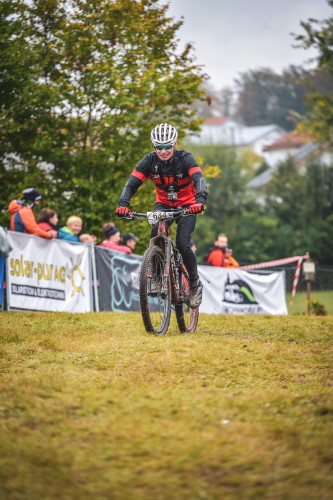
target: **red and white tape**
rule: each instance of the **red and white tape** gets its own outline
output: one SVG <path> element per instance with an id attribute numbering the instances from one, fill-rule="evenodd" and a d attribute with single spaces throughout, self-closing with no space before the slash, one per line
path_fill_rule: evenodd
<path id="1" fill-rule="evenodd" d="M 287 258 L 271 261 L 250 265 L 242 266 L 238 269 L 248 270 L 253 269 L 258 269 L 277 266 L 294 262 L 298 261 L 297 262 L 295 274 L 292 287 L 291 300 L 289 301 L 293 304 L 296 292 L 298 281 L 300 276 L 300 272 L 302 261 L 309 258 L 308 252 L 306 255 L 300 256 L 289 257 Z"/>
<path id="2" fill-rule="evenodd" d="M 251 269 L 257 269 L 271 267 L 278 266 L 298 261 L 300 260 L 302 262 L 303 259 L 309 258 L 309 254 L 306 254 L 302 256 L 295 256 L 277 260 L 269 261 L 250 265 L 242 266 L 238 269 L 250 270 Z"/>

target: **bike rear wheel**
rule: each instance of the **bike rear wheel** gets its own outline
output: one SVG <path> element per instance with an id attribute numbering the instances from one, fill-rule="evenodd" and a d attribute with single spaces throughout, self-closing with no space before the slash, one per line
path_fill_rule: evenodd
<path id="1" fill-rule="evenodd" d="M 193 309 L 188 306 L 184 301 L 183 303 L 179 304 L 175 304 L 175 312 L 178 326 L 181 333 L 193 333 L 196 329 L 198 321 L 199 315 L 199 308 Z M 182 290 L 182 294 L 185 298 L 189 296 L 189 284 L 187 276 L 180 270 L 180 285 Z"/>
<path id="2" fill-rule="evenodd" d="M 171 292 L 169 282 L 166 290 L 163 284 L 164 262 L 164 254 L 161 248 L 153 246 L 148 248 L 144 255 L 140 271 L 140 302 L 143 321 L 146 331 L 150 333 L 165 334 L 169 326 L 171 309 Z"/>
<path id="3" fill-rule="evenodd" d="M 199 308 L 193 309 L 184 303 L 179 305 L 179 304 L 175 305 L 175 312 L 178 325 L 179 329 L 181 333 L 193 333 L 196 329 L 198 321 L 199 315 Z"/>

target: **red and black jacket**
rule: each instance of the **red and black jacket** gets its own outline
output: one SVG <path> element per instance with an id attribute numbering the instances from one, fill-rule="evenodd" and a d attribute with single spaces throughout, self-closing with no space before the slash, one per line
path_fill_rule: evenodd
<path id="1" fill-rule="evenodd" d="M 129 206 L 130 200 L 140 186 L 148 177 L 154 182 L 156 189 L 156 203 L 162 203 L 171 207 L 176 207 L 200 203 L 205 204 L 208 194 L 205 180 L 201 170 L 192 154 L 184 150 L 175 150 L 174 154 L 170 160 L 166 161 L 161 161 L 155 152 L 145 155 L 132 172 L 121 194 L 119 201 L 119 206 Z M 168 199 L 168 191 L 177 191 L 177 200 L 172 201 Z"/>

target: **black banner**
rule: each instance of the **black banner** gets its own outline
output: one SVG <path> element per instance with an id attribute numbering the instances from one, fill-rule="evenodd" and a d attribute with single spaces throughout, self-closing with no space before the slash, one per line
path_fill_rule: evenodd
<path id="1" fill-rule="evenodd" d="M 135 311 L 140 311 L 139 288 L 139 271 L 142 259 L 142 256 L 132 255 L 97 246 L 95 248 L 97 275 L 99 283 L 99 293 L 100 311 L 107 311 L 124 312 Z"/>

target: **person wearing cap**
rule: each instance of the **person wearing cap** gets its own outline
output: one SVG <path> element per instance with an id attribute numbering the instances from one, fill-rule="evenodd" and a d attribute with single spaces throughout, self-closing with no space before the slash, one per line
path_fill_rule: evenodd
<path id="1" fill-rule="evenodd" d="M 49 239 L 58 237 L 56 231 L 46 231 L 38 226 L 33 211 L 34 206 L 38 205 L 42 197 L 39 191 L 33 188 L 27 188 L 22 193 L 22 199 L 15 199 L 11 201 L 8 207 L 8 211 L 11 213 L 10 226 L 11 231 L 21 232 L 31 234 Z"/>
<path id="2" fill-rule="evenodd" d="M 120 239 L 120 230 L 116 227 L 114 223 L 110 222 L 105 224 L 104 224 L 102 228 L 102 232 L 104 239 L 102 243 L 98 246 L 130 254 L 132 251 L 129 246 L 125 245 L 119 245 Z"/>
<path id="3" fill-rule="evenodd" d="M 177 150 L 178 142 L 177 143 L 178 133 L 175 127 L 166 123 L 161 123 L 151 130 L 151 140 L 155 150 L 143 157 L 133 171 L 123 189 L 115 212 L 118 217 L 125 217 L 130 215 L 129 203 L 131 199 L 143 182 L 148 178 L 155 184 L 156 194 L 154 211 L 170 211 L 182 208 L 188 209 L 190 216 L 186 215 L 179 217 L 176 222 L 177 224 L 176 245 L 181 254 L 190 279 L 190 308 L 198 308 L 202 300 L 202 285 L 198 274 L 196 257 L 191 248 L 190 241 L 196 225 L 196 215 L 203 211 L 208 194 L 205 180 L 200 167 L 191 153 L 181 149 Z M 157 234 L 158 224 L 154 224 L 152 230 L 152 238 Z M 170 220 L 166 222 L 169 227 L 174 221 Z"/>
<path id="4" fill-rule="evenodd" d="M 137 241 L 139 241 L 139 238 L 137 237 L 132 233 L 124 233 L 122 237 L 122 239 L 123 245 L 128 246 L 131 251 L 132 254 L 134 252 Z"/>

